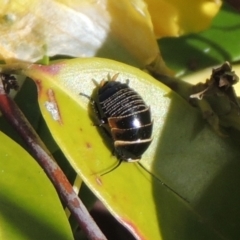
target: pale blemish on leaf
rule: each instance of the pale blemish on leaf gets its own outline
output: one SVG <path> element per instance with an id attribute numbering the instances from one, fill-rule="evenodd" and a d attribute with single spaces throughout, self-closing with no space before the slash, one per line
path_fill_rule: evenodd
<path id="1" fill-rule="evenodd" d="M 47 92 L 47 94 L 49 101 L 47 101 L 45 102 L 45 106 L 47 110 L 51 115 L 53 119 L 53 120 L 57 121 L 61 124 L 63 124 L 61 116 L 56 99 L 55 100 L 55 95 L 53 90 L 52 89 L 48 89 Z"/>

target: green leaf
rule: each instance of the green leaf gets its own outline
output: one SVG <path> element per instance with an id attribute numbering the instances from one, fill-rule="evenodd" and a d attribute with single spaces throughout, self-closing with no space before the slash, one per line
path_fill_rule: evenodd
<path id="1" fill-rule="evenodd" d="M 225 3 L 214 19 L 210 28 L 198 34 L 192 34 L 177 38 L 165 38 L 160 40 L 159 43 L 162 55 L 168 66 L 177 71 L 178 76 L 194 71 L 205 68 L 208 66 L 219 65 L 226 61 L 236 61 L 240 59 L 240 54 L 238 36 L 240 36 L 240 30 L 239 26 L 240 22 L 240 17 L 238 12 L 226 4 Z"/>
<path id="2" fill-rule="evenodd" d="M 56 141 L 69 160 L 73 167 L 89 187 L 103 202 L 114 216 L 134 234 L 138 239 L 216 239 L 233 238 L 239 235 L 239 228 L 235 223 L 238 215 L 240 216 L 238 185 L 240 181 L 238 175 L 240 151 L 236 143 L 238 136 L 227 138 L 221 138 L 214 133 L 201 117 L 200 113 L 168 88 L 140 70 L 117 62 L 105 59 L 91 58 L 93 59 L 83 59 L 63 60 L 49 66 L 31 65 L 25 66 L 24 73 L 34 79 L 38 87 L 39 104 L 44 117 Z M 88 105 L 88 100 L 78 93 L 84 93 L 91 96 L 95 87 L 93 79 L 98 83 L 108 75 L 112 76 L 119 72 L 118 80 L 124 82 L 129 78 L 130 86 L 142 95 L 148 105 L 150 105 L 154 122 L 153 141 L 150 147 L 143 156 L 141 163 L 156 176 L 180 195 L 189 201 L 189 203 L 180 198 L 154 177 L 137 164 L 123 163 L 117 170 L 104 176 L 99 175 L 114 166 L 118 161 L 111 153 L 112 149 L 108 138 L 101 130 L 91 124 L 95 121 L 94 115 Z"/>
<path id="3" fill-rule="evenodd" d="M 40 167 L 31 156 L 18 145 L 1 132 L 0 133 L 1 144 L 0 149 L 0 184 L 1 188 L 0 195 L 0 239 L 16 239 L 20 240 L 33 239 L 64 239 L 62 240 L 73 239 L 72 233 L 64 211 L 58 196 L 48 178 Z"/>

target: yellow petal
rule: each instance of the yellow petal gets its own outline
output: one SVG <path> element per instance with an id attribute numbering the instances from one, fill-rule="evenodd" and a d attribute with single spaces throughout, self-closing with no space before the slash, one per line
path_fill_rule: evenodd
<path id="1" fill-rule="evenodd" d="M 180 35 L 192 32 L 198 32 L 208 28 L 214 16 L 216 15 L 220 8 L 222 3 L 221 0 L 197 0 L 193 1 L 189 0 L 181 0 L 183 1 L 175 0 L 146 0 L 148 7 L 149 11 L 151 15 L 155 33 L 157 37 L 172 36 L 180 36 Z"/>

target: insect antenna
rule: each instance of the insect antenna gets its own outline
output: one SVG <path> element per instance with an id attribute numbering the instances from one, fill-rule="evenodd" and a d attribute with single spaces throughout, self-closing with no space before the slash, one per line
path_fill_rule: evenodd
<path id="1" fill-rule="evenodd" d="M 100 175 L 101 176 L 103 176 L 109 173 L 118 168 L 121 164 L 123 160 L 119 160 L 116 166 L 111 169 L 108 171 Z"/>
<path id="2" fill-rule="evenodd" d="M 147 172 L 152 176 L 164 186 L 167 188 L 180 198 L 187 202 L 188 203 L 190 203 L 187 199 L 183 197 L 172 188 L 165 183 L 157 177 L 147 169 L 139 162 L 138 161 L 139 166 Z"/>

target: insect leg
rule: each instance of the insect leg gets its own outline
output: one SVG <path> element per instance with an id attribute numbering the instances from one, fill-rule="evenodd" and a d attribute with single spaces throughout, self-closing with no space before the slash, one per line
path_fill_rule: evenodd
<path id="1" fill-rule="evenodd" d="M 103 176 L 109 173 L 118 168 L 121 164 L 123 160 L 119 160 L 116 166 L 104 173 L 99 176 Z"/>

